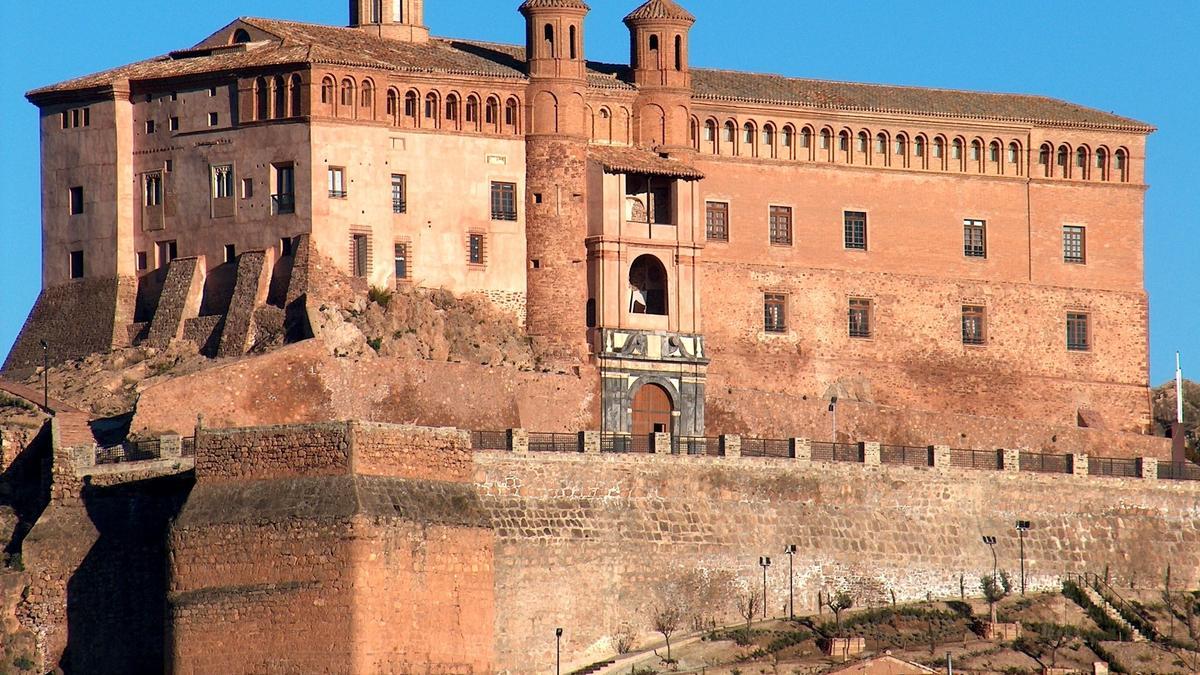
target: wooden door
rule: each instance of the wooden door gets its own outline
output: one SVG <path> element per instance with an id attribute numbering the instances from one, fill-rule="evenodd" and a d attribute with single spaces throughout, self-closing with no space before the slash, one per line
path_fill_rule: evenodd
<path id="1" fill-rule="evenodd" d="M 632 408 L 632 435 L 635 450 L 649 451 L 649 439 L 651 433 L 673 433 L 673 407 L 670 396 L 662 386 L 650 383 L 642 386 L 634 396 Z"/>

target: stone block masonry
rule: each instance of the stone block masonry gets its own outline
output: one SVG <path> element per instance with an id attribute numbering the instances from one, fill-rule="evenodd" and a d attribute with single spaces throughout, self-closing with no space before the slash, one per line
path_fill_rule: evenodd
<path id="1" fill-rule="evenodd" d="M 221 336 L 218 355 L 222 357 L 242 355 L 248 350 L 253 339 L 253 317 L 255 309 L 265 304 L 270 286 L 271 272 L 274 265 L 274 249 L 267 251 L 249 251 L 238 256 L 236 281 Z"/>
<path id="2" fill-rule="evenodd" d="M 206 276 L 206 266 L 204 256 L 181 258 L 171 261 L 150 327 L 147 342 L 150 347 L 165 348 L 171 341 L 184 338 L 185 321 L 198 317 Z"/>
<path id="3" fill-rule="evenodd" d="M 3 366 L 2 372 L 16 380 L 41 365 L 43 356 L 40 341 L 45 340 L 50 344 L 49 355 L 52 365 L 98 353 L 104 353 L 128 343 L 127 325 L 133 321 L 133 310 L 136 300 L 136 282 L 131 276 L 80 280 L 44 288 L 38 298 Z"/>

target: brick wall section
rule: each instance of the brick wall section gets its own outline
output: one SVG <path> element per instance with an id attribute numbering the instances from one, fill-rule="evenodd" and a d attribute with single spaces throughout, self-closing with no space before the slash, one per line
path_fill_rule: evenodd
<path id="1" fill-rule="evenodd" d="M 460 482 L 469 482 L 474 474 L 469 448 L 470 438 L 467 432 L 451 429 L 426 429 L 354 422 L 351 426 L 354 472 L 361 475 L 402 477 L 415 479 Z"/>
<path id="2" fill-rule="evenodd" d="M 185 321 L 198 316 L 206 278 L 206 266 L 203 258 L 189 257 L 171 261 L 151 324 L 147 341 L 150 346 L 164 349 L 170 342 L 184 337 Z"/>
<path id="3" fill-rule="evenodd" d="M 732 572 L 753 588 L 762 588 L 757 557 L 795 542 L 796 608 L 815 609 L 816 591 L 847 587 L 855 590 L 859 604 L 883 601 L 893 589 L 900 599 L 959 596 L 958 575 L 964 575 L 968 593 L 977 595 L 978 578 L 990 570 L 991 558 L 979 535 L 997 535 L 1000 566 L 1013 574 L 1019 569 L 1016 518 L 1032 520 L 1034 528 L 1025 540 L 1030 587 L 1055 589 L 1060 573 L 1110 569 L 1115 578 L 1148 584 L 1161 577 L 1168 563 L 1192 576 L 1183 585 L 1200 584 L 1200 529 L 1193 515 L 1200 485 L 1113 479 L 921 469 L 816 463 L 801 467 L 791 460 L 667 457 L 477 454 L 477 486 L 496 533 L 497 672 L 535 672 L 530 663 L 552 663 L 555 626 L 570 626 L 564 637 L 564 663 L 583 664 L 610 653 L 605 637 L 624 620 L 643 632 L 649 625 L 644 608 L 667 577 L 683 571 Z M 768 576 L 768 610 L 778 616 L 787 598 L 787 563 L 779 555 Z M 713 610 L 736 623 L 733 605 Z"/>
<path id="4" fill-rule="evenodd" d="M 202 481 L 282 479 L 303 476 L 326 476 L 345 475 L 349 473 L 351 435 L 349 423 L 326 423 L 310 425 L 263 427 L 227 430 L 203 430 L 198 433 L 196 445 L 196 477 Z"/>
<path id="5" fill-rule="evenodd" d="M 273 256 L 264 251 L 249 251 L 238 256 L 236 281 L 222 331 L 218 353 L 219 357 L 239 356 L 245 353 L 249 348 L 253 339 L 253 318 L 255 309 L 265 303 L 269 289 L 271 272 L 273 265 Z"/>
<path id="6" fill-rule="evenodd" d="M 132 321 L 132 308 L 136 295 L 136 283 L 131 277 L 85 279 L 46 288 L 42 290 L 3 366 L 3 373 L 19 376 L 30 373 L 41 365 L 43 356 L 40 341 L 44 339 L 50 344 L 49 356 L 52 365 L 98 353 L 103 353 L 129 342 L 125 326 Z"/>

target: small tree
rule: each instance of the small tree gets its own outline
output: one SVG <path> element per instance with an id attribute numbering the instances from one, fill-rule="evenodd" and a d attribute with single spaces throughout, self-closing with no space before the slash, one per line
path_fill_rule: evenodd
<path id="1" fill-rule="evenodd" d="M 745 590 L 737 596 L 737 605 L 739 613 L 746 621 L 746 630 L 749 631 L 753 619 L 759 610 L 760 596 L 753 590 Z"/>
<path id="2" fill-rule="evenodd" d="M 1050 668 L 1056 667 L 1057 651 L 1071 643 L 1078 636 L 1078 630 L 1072 626 L 1056 624 L 1049 624 L 1038 627 L 1036 643 L 1042 656 L 1049 652 L 1050 658 Z"/>
<path id="3" fill-rule="evenodd" d="M 654 605 L 651 615 L 653 630 L 663 635 L 666 642 L 666 659 L 668 663 L 673 662 L 671 654 L 671 637 L 681 626 L 685 619 L 686 615 L 684 608 L 677 603 L 670 600 Z"/>
<path id="4" fill-rule="evenodd" d="M 827 605 L 834 614 L 836 631 L 840 634 L 841 630 L 841 614 L 844 610 L 852 608 L 854 604 L 854 598 L 847 592 L 841 591 L 835 594 L 831 594 L 827 599 Z"/>
<path id="5" fill-rule="evenodd" d="M 1006 572 L 1000 571 L 997 576 L 988 575 L 981 578 L 981 587 L 985 598 L 988 603 L 991 622 L 996 624 L 997 620 L 996 604 L 1002 600 L 1010 594 L 1012 589 L 1011 581 Z"/>

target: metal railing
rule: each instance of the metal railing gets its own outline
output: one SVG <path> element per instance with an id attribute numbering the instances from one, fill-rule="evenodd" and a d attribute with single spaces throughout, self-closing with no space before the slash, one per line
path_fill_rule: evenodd
<path id="1" fill-rule="evenodd" d="M 138 441 L 127 441 L 119 445 L 106 447 L 97 447 L 96 454 L 96 465 L 143 461 L 157 459 L 161 456 L 161 444 L 158 438 Z"/>
<path id="2" fill-rule="evenodd" d="M 1137 478 L 1141 476 L 1139 460 L 1135 459 L 1088 457 L 1088 475 L 1114 477 Z"/>
<path id="3" fill-rule="evenodd" d="M 950 463 L 951 467 L 992 470 L 1000 470 L 1002 466 L 1002 454 L 1000 450 L 983 451 L 968 449 L 953 449 L 950 453 L 951 459 Z"/>
<path id="4" fill-rule="evenodd" d="M 330 198 L 347 198 L 347 191 L 343 190 L 329 190 L 328 194 Z"/>
<path id="5" fill-rule="evenodd" d="M 832 461 L 839 462 L 846 462 L 859 463 L 863 462 L 863 451 L 860 444 L 848 443 L 833 443 Z"/>
<path id="6" fill-rule="evenodd" d="M 718 456 L 722 454 L 720 441 L 719 437 L 672 436 L 672 453 L 702 456 Z"/>
<path id="7" fill-rule="evenodd" d="M 181 457 L 194 457 L 196 453 L 196 439 L 193 437 L 184 437 L 181 441 Z"/>
<path id="8" fill-rule="evenodd" d="M 1189 462 L 1160 462 L 1157 467 L 1157 478 L 1165 480 L 1175 480 L 1196 481 L 1200 480 L 1200 466 Z"/>
<path id="9" fill-rule="evenodd" d="M 761 457 L 784 458 L 792 457 L 791 441 L 787 439 L 741 438 L 741 457 Z"/>
<path id="10" fill-rule="evenodd" d="M 471 434 L 471 446 L 473 450 L 508 450 L 508 433 L 505 431 L 473 431 Z"/>
<path id="11" fill-rule="evenodd" d="M 580 447 L 578 434 L 555 433 L 529 433 L 528 448 L 529 452 L 580 452 Z"/>
<path id="12" fill-rule="evenodd" d="M 290 214 L 295 212 L 295 199 L 293 194 L 277 194 L 271 196 L 272 213 L 277 215 L 282 214 Z"/>
<path id="13" fill-rule="evenodd" d="M 402 199 L 393 199 L 392 203 L 393 207 L 393 214 L 403 214 L 407 212 L 407 205 L 406 200 Z"/>
<path id="14" fill-rule="evenodd" d="M 927 467 L 933 464 L 931 448 L 927 447 L 884 445 L 880 445 L 880 463 L 884 464 L 920 467 Z"/>
<path id="15" fill-rule="evenodd" d="M 1072 469 L 1070 455 L 1051 454 L 1026 451 L 1020 451 L 1019 465 L 1020 471 L 1027 471 L 1043 473 L 1070 473 Z"/>

